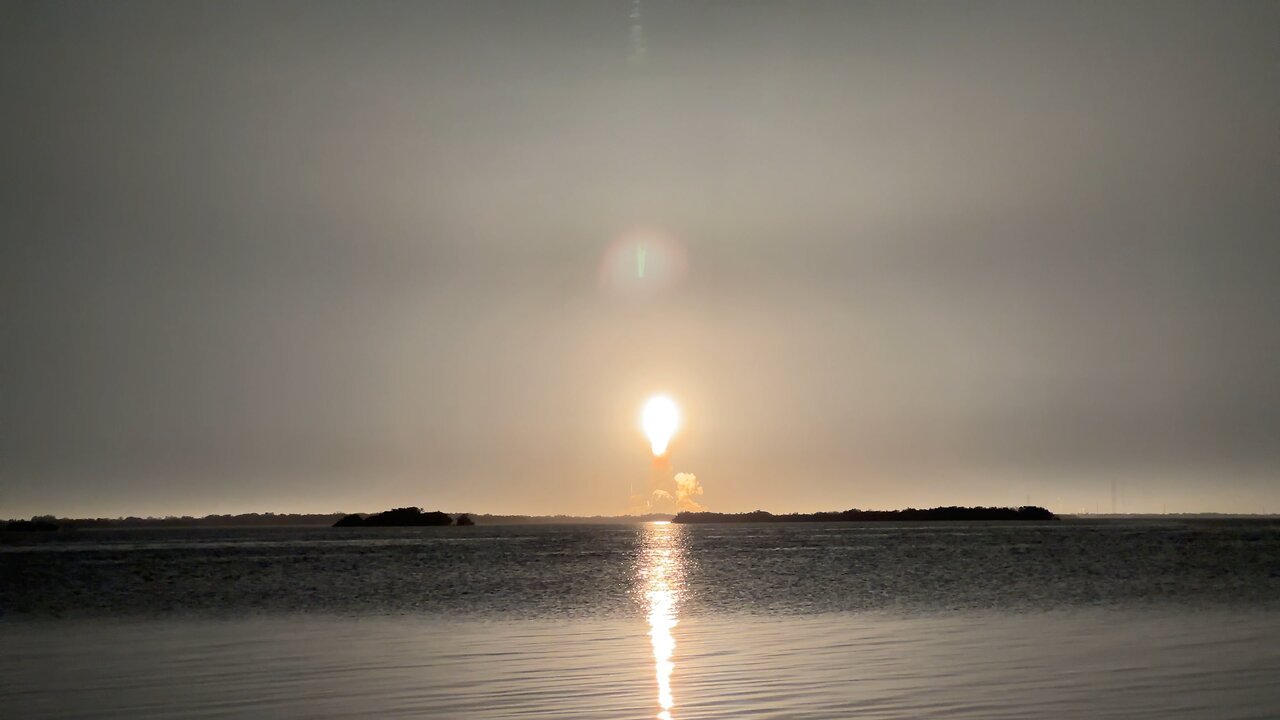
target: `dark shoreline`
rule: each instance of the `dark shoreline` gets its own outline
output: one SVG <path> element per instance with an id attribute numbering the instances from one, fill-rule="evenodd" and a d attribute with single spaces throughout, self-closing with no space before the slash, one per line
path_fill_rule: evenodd
<path id="1" fill-rule="evenodd" d="M 496 515 L 450 512 L 451 516 L 469 515 L 476 525 L 489 526 L 556 525 L 625 525 L 639 523 L 670 521 L 683 524 L 819 522 L 906 522 L 951 520 L 964 521 L 1059 521 L 1082 522 L 1146 521 L 1251 521 L 1268 523 L 1280 520 L 1280 515 L 1212 513 L 1122 514 L 1055 514 L 1043 508 L 1035 508 L 1051 517 L 1018 515 L 1009 517 L 1017 508 L 966 508 L 962 507 L 885 511 L 855 510 L 832 512 L 774 514 L 763 510 L 746 513 L 684 512 L 677 516 L 661 514 L 606 516 L 534 515 Z M 100 529 L 177 529 L 264 528 L 272 527 L 329 528 L 349 513 L 298 514 L 247 513 L 238 515 L 213 515 L 201 517 L 174 517 L 63 518 L 47 515 L 25 520 L 0 520 L 0 533 L 49 532 Z M 990 510 L 1004 511 L 1003 516 L 992 517 L 981 512 Z"/>
<path id="2" fill-rule="evenodd" d="M 147 517 L 91 518 L 64 518 L 48 515 L 25 519 L 0 520 L 0 532 L 20 532 L 101 529 L 265 528 L 270 527 L 328 528 L 352 515 L 360 516 L 361 520 L 376 513 L 268 513 L 228 515 Z M 536 525 L 618 525 L 669 520 L 673 519 L 672 515 L 660 513 L 641 515 L 596 516 L 550 515 L 496 515 L 469 513 L 447 513 L 456 523 L 456 518 L 466 515 L 477 525 L 492 526 Z"/>
<path id="3" fill-rule="evenodd" d="M 1008 507 L 968 507 L 950 506 L 925 509 L 908 508 L 903 510 L 865 510 L 853 509 L 836 512 L 798 513 L 777 515 L 761 510 L 745 513 L 683 512 L 676 515 L 671 522 L 685 524 L 796 522 L 908 522 L 931 521 L 1058 521 L 1059 517 L 1047 509 L 1038 506 Z"/>

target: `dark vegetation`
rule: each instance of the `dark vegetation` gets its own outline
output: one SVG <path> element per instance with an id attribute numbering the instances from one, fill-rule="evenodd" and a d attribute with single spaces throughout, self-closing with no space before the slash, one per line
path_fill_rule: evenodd
<path id="1" fill-rule="evenodd" d="M 446 526 L 454 524 L 451 515 L 438 511 L 425 512 L 417 507 L 405 507 L 394 509 L 363 517 L 357 514 L 348 515 L 335 522 L 333 527 L 395 527 L 418 526 Z"/>
<path id="2" fill-rule="evenodd" d="M 50 518 L 33 517 L 31 520 L 12 520 L 8 522 L 4 529 L 12 531 L 35 532 L 55 531 L 59 529 L 59 525 Z"/>
<path id="3" fill-rule="evenodd" d="M 884 521 L 912 522 L 919 521 L 1047 521 L 1059 519 L 1055 514 L 1044 508 L 1036 506 L 1025 506 L 1017 508 L 1001 507 L 968 507 L 951 506 L 926 509 L 909 508 L 889 511 L 852 509 L 839 512 L 796 513 L 777 515 L 761 510 L 745 513 L 732 514 L 709 512 L 680 512 L 671 522 L 692 524 L 703 523 L 819 522 L 851 522 Z"/>
<path id="4" fill-rule="evenodd" d="M 541 525 L 564 524 L 628 524 L 666 520 L 670 520 L 674 517 L 669 514 L 654 513 L 641 515 L 594 516 L 550 515 L 541 516 L 472 514 L 471 517 L 479 523 L 486 526 L 495 525 Z"/>
<path id="5" fill-rule="evenodd" d="M 423 513 L 419 508 L 400 508 L 377 514 L 326 513 L 322 514 L 251 513 L 235 515 L 93 518 L 58 518 L 51 515 L 37 516 L 27 520 L 0 520 L 0 530 L 21 532 L 70 530 L 96 528 L 158 528 L 306 526 L 367 527 L 458 525 L 624 524 L 662 520 L 685 523 L 880 521 L 987 520 L 1055 520 L 1059 517 L 1042 507 L 1029 506 L 1020 508 L 976 507 L 946 507 L 890 511 L 850 510 L 839 512 L 775 515 L 762 510 L 737 514 L 702 512 L 683 512 L 676 516 L 660 514 L 609 516 L 546 516 L 459 514 L 456 520 L 444 512 Z M 1189 518 L 1210 516 L 1185 514 L 1176 516 L 1150 516 Z"/>
<path id="6" fill-rule="evenodd" d="M 280 514 L 267 512 L 232 515 L 208 515 L 201 517 L 186 516 L 93 518 L 57 518 L 51 515 L 34 517 L 30 520 L 10 520 L 8 529 L 25 529 L 21 527 L 14 527 L 14 523 L 37 523 L 55 526 L 47 529 L 131 528 L 241 527 L 288 526 L 330 526 L 345 513 L 307 514 Z"/>
<path id="7" fill-rule="evenodd" d="M 234 527 L 330 527 L 353 515 L 343 512 L 306 514 L 266 512 L 231 515 L 140 517 L 58 518 L 52 515 L 34 517 L 29 520 L 0 520 L 0 529 L 18 531 L 103 528 L 129 529 L 136 528 L 211 528 Z M 659 520 L 671 520 L 673 516 L 665 514 L 606 516 L 583 516 L 557 515 L 551 516 L 497 515 L 465 513 L 470 524 L 491 525 L 604 524 L 626 524 Z M 354 515 L 364 527 L 364 519 L 372 515 L 365 513 Z M 454 521 L 462 526 L 469 523 Z"/>

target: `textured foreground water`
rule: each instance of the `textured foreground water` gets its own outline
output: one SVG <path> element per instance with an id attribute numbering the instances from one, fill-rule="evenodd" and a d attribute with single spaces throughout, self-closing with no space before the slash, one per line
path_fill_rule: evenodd
<path id="1" fill-rule="evenodd" d="M 447 528 L 388 530 L 287 529 L 84 532 L 70 536 L 7 538 L 0 552 L 0 705 L 12 717 L 535 717 L 559 718 L 1278 717 L 1280 709 L 1280 526 L 1262 522 L 1013 525 L 838 525 Z"/>

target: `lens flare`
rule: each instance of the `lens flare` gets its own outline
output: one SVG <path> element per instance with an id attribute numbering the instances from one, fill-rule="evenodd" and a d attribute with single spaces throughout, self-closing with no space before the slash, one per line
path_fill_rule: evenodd
<path id="1" fill-rule="evenodd" d="M 598 281 L 600 289 L 620 299 L 631 301 L 659 300 L 680 285 L 688 270 L 688 261 L 681 242 L 669 232 L 655 227 L 637 226 L 616 236 L 600 258 L 598 270 Z"/>
<path id="2" fill-rule="evenodd" d="M 679 415 L 677 405 L 667 396 L 654 396 L 648 400 L 644 407 L 642 415 L 642 427 L 651 444 L 652 451 L 655 456 L 661 456 L 666 453 L 670 441 L 678 426 Z"/>

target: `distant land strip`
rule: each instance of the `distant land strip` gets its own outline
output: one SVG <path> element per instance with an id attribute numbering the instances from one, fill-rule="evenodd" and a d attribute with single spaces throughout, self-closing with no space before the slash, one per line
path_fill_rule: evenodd
<path id="1" fill-rule="evenodd" d="M 366 525 L 363 521 L 370 517 L 381 514 L 336 512 L 332 513 L 265 513 L 224 514 L 196 516 L 67 518 L 45 515 L 24 519 L 0 520 L 0 530 L 28 531 L 40 529 L 44 531 L 105 528 L 128 529 L 155 528 L 295 527 L 329 527 L 354 515 L 360 519 L 359 523 L 347 519 L 347 526 L 376 527 L 379 521 Z M 468 515 L 475 524 L 488 526 L 507 525 L 604 524 L 622 524 L 671 520 L 673 516 L 669 514 L 621 515 L 615 516 L 533 515 L 498 515 L 467 513 L 449 513 L 452 520 Z"/>
<path id="2" fill-rule="evenodd" d="M 745 513 L 679 512 L 671 522 L 687 524 L 788 522 L 853 522 L 886 521 L 910 522 L 919 521 L 1049 521 L 1058 520 L 1058 516 L 1045 508 L 1036 506 L 1008 507 L 970 507 L 949 506 L 924 509 L 909 508 L 902 510 L 851 510 L 809 513 L 797 513 L 777 515 L 761 510 Z"/>
<path id="3" fill-rule="evenodd" d="M 462 513 L 449 513 L 453 523 L 464 514 L 477 525 L 491 526 L 512 525 L 615 525 L 668 521 L 685 524 L 713 523 L 788 522 L 917 521 L 950 520 L 1056 520 L 1061 518 L 1044 508 L 1029 506 L 1020 508 L 948 507 L 884 511 L 854 509 L 840 512 L 774 514 L 761 510 L 744 513 L 684 512 L 675 516 L 660 513 L 606 516 L 542 515 L 509 515 Z M 131 529 L 143 528 L 308 527 L 330 527 L 352 515 L 348 513 L 278 513 L 267 512 L 201 516 L 63 518 L 50 515 L 35 516 L 29 519 L 0 519 L 0 531 L 47 531 L 103 528 Z M 1161 514 L 1069 514 L 1061 517 L 1081 521 L 1132 520 L 1233 520 L 1250 519 L 1269 522 L 1280 516 L 1263 514 L 1199 513 L 1183 513 Z M 371 527 L 362 521 L 376 514 L 355 514 L 362 522 L 347 521 L 352 525 Z"/>

